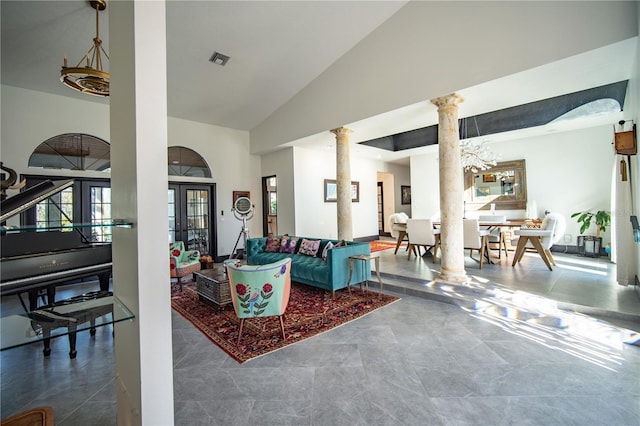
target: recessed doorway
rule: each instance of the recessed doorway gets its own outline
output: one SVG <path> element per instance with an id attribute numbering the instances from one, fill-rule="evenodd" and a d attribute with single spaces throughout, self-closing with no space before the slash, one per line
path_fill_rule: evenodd
<path id="1" fill-rule="evenodd" d="M 277 180 L 275 175 L 271 176 L 265 177 L 262 178 L 263 194 L 263 235 L 268 235 L 270 234 L 277 235 L 278 231 L 277 218 Z"/>

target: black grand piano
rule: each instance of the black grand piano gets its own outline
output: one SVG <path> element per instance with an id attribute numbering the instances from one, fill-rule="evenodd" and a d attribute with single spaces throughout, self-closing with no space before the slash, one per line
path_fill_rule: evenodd
<path id="1" fill-rule="evenodd" d="M 38 230 L 21 228 L 17 230 L 4 225 L 0 231 L 0 296 L 25 293 L 29 293 L 29 310 L 36 310 L 38 297 L 44 289 L 47 294 L 49 304 L 54 303 L 56 287 L 74 280 L 90 276 L 98 276 L 101 291 L 109 291 L 109 279 L 112 268 L 111 244 L 90 242 L 79 228 L 69 229 Z M 47 180 L 2 201 L 0 207 L 1 213 L 0 224 L 34 206 L 38 203 L 72 185 L 73 180 L 55 182 Z"/>

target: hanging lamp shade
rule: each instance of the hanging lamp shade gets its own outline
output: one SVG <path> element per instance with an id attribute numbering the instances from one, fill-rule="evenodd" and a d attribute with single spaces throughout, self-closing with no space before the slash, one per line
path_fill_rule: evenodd
<path id="1" fill-rule="evenodd" d="M 93 44 L 87 52 L 80 60 L 75 67 L 68 67 L 66 55 L 61 70 L 60 81 L 67 86 L 74 90 L 95 96 L 105 97 L 109 96 L 109 83 L 110 77 L 109 72 L 104 70 L 102 56 L 109 58 L 102 45 L 102 41 L 99 36 L 99 11 L 106 9 L 106 0 L 89 0 L 90 6 L 96 10 L 96 35 L 93 40 Z"/>

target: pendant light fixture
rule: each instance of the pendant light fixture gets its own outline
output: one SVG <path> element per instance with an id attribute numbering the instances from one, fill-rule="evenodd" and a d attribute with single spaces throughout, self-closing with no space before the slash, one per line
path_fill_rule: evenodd
<path id="1" fill-rule="evenodd" d="M 93 41 L 93 45 L 81 59 L 75 67 L 68 67 L 66 55 L 61 70 L 60 81 L 67 86 L 77 91 L 96 96 L 105 97 L 109 96 L 109 82 L 110 76 L 108 71 L 103 70 L 103 66 L 102 55 L 109 59 L 108 55 L 102 45 L 102 41 L 99 36 L 99 11 L 106 9 L 106 0 L 89 0 L 88 2 L 92 8 L 96 10 L 96 35 Z M 85 66 L 80 65 L 85 61 Z"/>

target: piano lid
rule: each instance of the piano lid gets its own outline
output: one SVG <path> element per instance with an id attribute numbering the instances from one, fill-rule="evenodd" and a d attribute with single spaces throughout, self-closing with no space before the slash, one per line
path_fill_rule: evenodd
<path id="1" fill-rule="evenodd" d="M 16 215 L 25 211 L 36 204 L 49 197 L 73 185 L 74 180 L 56 181 L 47 180 L 25 190 L 13 196 L 8 198 L 1 203 L 0 210 L 0 223 Z"/>

